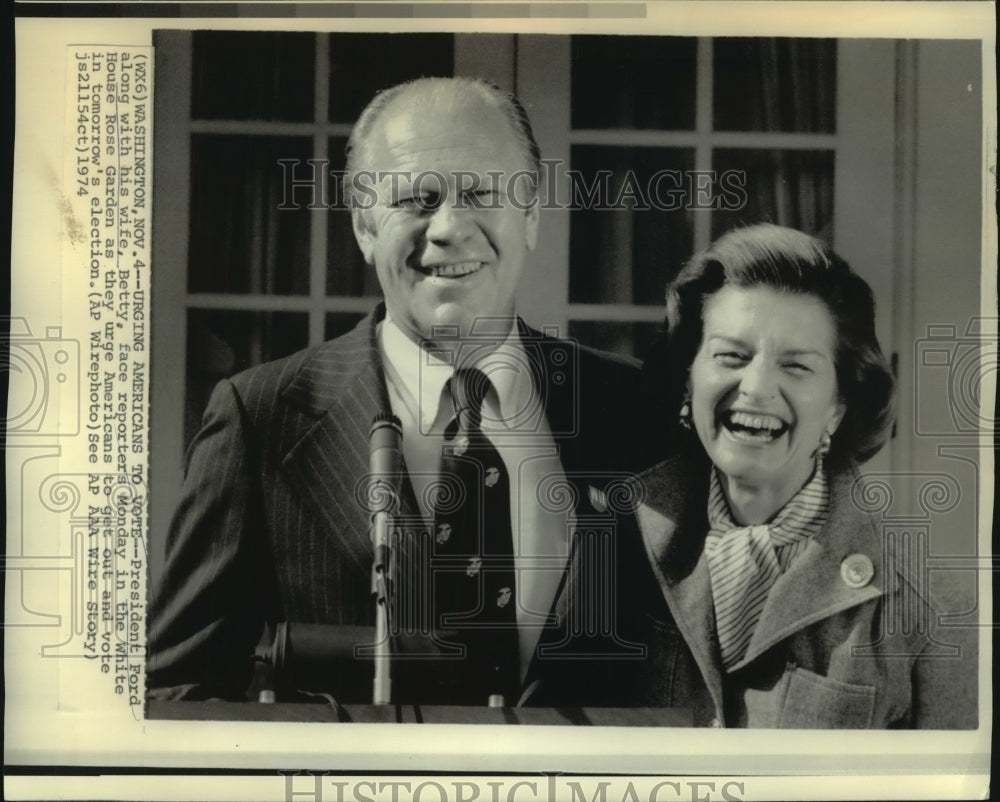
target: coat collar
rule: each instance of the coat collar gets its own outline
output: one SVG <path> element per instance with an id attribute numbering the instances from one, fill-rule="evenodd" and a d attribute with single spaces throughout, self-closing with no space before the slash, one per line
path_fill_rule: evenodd
<path id="1" fill-rule="evenodd" d="M 669 608 L 707 682 L 718 708 L 722 710 L 722 679 L 709 575 L 703 549 L 707 528 L 708 464 L 703 455 L 694 458 L 686 454 L 659 464 L 635 478 L 643 498 L 636 508 L 636 517 L 646 553 Z M 887 566 L 875 521 L 851 500 L 855 486 L 861 479 L 853 468 L 831 476 L 829 520 L 812 538 L 807 548 L 773 586 L 741 666 L 753 661 L 771 646 L 804 627 L 896 589 L 898 578 Z M 843 561 L 851 555 L 864 555 L 875 569 L 871 581 L 861 587 L 851 587 L 841 575 Z"/>

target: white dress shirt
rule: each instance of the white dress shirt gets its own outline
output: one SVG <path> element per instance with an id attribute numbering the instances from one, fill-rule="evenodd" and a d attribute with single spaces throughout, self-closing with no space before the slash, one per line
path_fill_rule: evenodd
<path id="1" fill-rule="evenodd" d="M 511 516 L 516 575 L 517 613 L 521 674 L 525 674 L 567 563 L 569 536 L 574 520 L 571 512 L 548 510 L 539 500 L 539 488 L 551 482 L 565 483 L 564 471 L 547 421 L 539 406 L 543 400 L 527 367 L 528 359 L 515 323 L 498 348 L 459 367 L 478 367 L 493 383 L 483 403 L 482 428 L 504 461 L 511 483 Z M 392 410 L 402 423 L 404 460 L 423 517 L 432 530 L 434 513 L 432 500 L 426 498 L 428 486 L 437 480 L 446 425 L 454 418 L 454 408 L 446 385 L 455 368 L 410 339 L 387 314 L 376 332 Z"/>

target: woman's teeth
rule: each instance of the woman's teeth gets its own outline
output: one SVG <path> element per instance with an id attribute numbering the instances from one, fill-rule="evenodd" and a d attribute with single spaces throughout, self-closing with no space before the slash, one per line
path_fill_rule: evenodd
<path id="1" fill-rule="evenodd" d="M 756 442 L 764 442 L 772 440 L 784 434 L 788 427 L 783 421 L 775 416 L 764 414 L 753 414 L 742 412 L 733 412 L 723 417 L 723 424 L 727 431 L 739 439 Z"/>
<path id="2" fill-rule="evenodd" d="M 483 266 L 482 262 L 476 261 L 474 262 L 464 262 L 460 263 L 434 266 L 427 269 L 429 274 L 433 277 L 441 277 L 452 278 L 465 276 L 476 272 Z"/>

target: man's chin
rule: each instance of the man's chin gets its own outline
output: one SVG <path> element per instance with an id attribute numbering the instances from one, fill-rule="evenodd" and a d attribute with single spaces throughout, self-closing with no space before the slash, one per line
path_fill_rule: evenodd
<path id="1" fill-rule="evenodd" d="M 447 340 L 492 337 L 505 338 L 511 330 L 514 318 L 513 312 L 504 312 L 472 310 L 465 306 L 450 303 L 438 306 L 431 317 L 429 325 L 424 327 L 425 338 L 433 341 L 442 338 Z"/>

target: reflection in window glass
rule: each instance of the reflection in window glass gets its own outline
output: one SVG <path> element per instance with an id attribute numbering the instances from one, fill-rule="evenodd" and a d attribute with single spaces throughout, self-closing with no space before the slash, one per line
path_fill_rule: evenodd
<path id="1" fill-rule="evenodd" d="M 335 296 L 368 297 L 381 295 L 374 268 L 367 265 L 356 242 L 350 214 L 345 202 L 342 184 L 334 188 L 333 183 L 341 180 L 345 162 L 344 150 L 346 138 L 336 137 L 329 140 L 330 168 L 332 172 L 329 199 L 332 207 L 324 214 L 327 227 L 327 265 L 326 294 Z"/>
<path id="2" fill-rule="evenodd" d="M 713 95 L 714 129 L 726 131 L 835 132 L 836 77 L 836 39 L 756 38 L 733 38 L 714 38 L 713 47 Z"/>
<path id="3" fill-rule="evenodd" d="M 189 442 L 200 427 L 201 415 L 215 386 L 219 381 L 252 366 L 291 354 L 308 345 L 308 317 L 301 313 L 234 311 L 192 309 L 188 311 L 187 352 L 187 385 L 185 420 L 185 443 Z"/>
<path id="4" fill-rule="evenodd" d="M 570 302 L 577 303 L 662 304 L 666 282 L 690 254 L 693 242 L 693 213 L 690 209 L 689 171 L 694 167 L 694 151 L 686 149 L 596 146 L 574 146 L 570 155 L 577 185 L 570 225 Z"/>
<path id="5" fill-rule="evenodd" d="M 414 78 L 436 76 L 452 76 L 454 69 L 454 35 L 437 33 L 425 34 L 405 34 L 344 33 L 330 35 L 329 113 L 331 122 L 353 123 L 364 107 L 377 91 Z"/>
<path id="6" fill-rule="evenodd" d="M 693 130 L 695 126 L 695 77 L 697 40 L 693 38 L 646 36 L 605 36 L 575 35 L 571 40 L 572 127 L 576 129 L 638 129 Z"/>
<path id="7" fill-rule="evenodd" d="M 214 31 L 195 31 L 193 37 L 191 114 L 193 119 L 306 121 L 312 119 L 314 114 L 315 58 L 315 34 L 301 33 Z"/>
<path id="8" fill-rule="evenodd" d="M 570 321 L 569 332 L 570 337 L 598 349 L 623 355 L 632 356 L 640 359 L 644 358 L 650 347 L 662 330 L 662 325 L 658 323 L 639 322 L 581 321 Z"/>
<path id="9" fill-rule="evenodd" d="M 197 134 L 191 137 L 191 209 L 189 229 L 189 267 L 188 286 L 190 292 L 260 293 L 284 295 L 308 293 L 310 213 L 308 192 L 299 191 L 294 199 L 298 209 L 283 209 L 285 186 L 282 159 L 298 159 L 302 164 L 311 156 L 312 144 L 308 138 L 287 138 Z"/>
<path id="10" fill-rule="evenodd" d="M 358 313 L 327 313 L 325 323 L 324 340 L 330 340 L 340 336 L 352 330 L 365 315 Z"/>
<path id="11" fill-rule="evenodd" d="M 834 151 L 718 149 L 713 152 L 713 165 L 718 172 L 740 171 L 746 174 L 746 204 L 742 209 L 715 211 L 712 218 L 712 237 L 717 237 L 734 227 L 757 222 L 770 222 L 798 229 L 832 242 L 833 211 Z"/>

